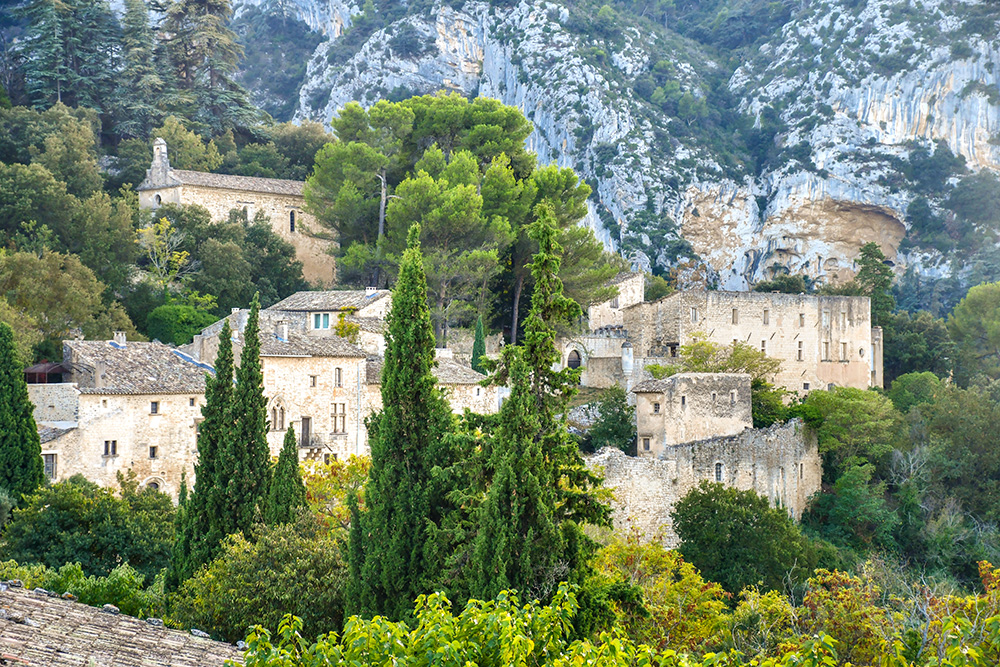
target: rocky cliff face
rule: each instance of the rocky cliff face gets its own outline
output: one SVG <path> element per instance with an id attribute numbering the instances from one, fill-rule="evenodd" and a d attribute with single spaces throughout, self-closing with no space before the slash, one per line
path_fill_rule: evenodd
<path id="1" fill-rule="evenodd" d="M 900 245 L 908 231 L 907 208 L 922 192 L 920 184 L 906 177 L 914 150 L 939 155 L 938 141 L 974 170 L 1000 170 L 1000 47 L 996 40 L 1000 5 L 948 0 L 873 0 L 853 6 L 851 0 L 820 0 L 794 14 L 771 36 L 739 51 L 724 52 L 620 11 L 610 30 L 593 19 L 597 9 L 582 1 L 522 0 L 501 8 L 476 0 L 435 4 L 429 11 L 411 14 L 376 32 L 350 54 L 336 48 L 357 7 L 337 1 L 295 0 L 303 19 L 329 37 L 312 55 L 296 116 L 326 121 L 349 100 L 370 104 L 382 96 L 399 97 L 444 89 L 493 97 L 520 108 L 536 128 L 529 140 L 540 161 L 574 167 L 594 188 L 587 221 L 604 241 L 641 266 L 665 268 L 693 258 L 706 262 L 722 287 L 741 288 L 770 275 L 776 265 L 826 281 L 850 277 L 859 245 L 876 240 L 901 271 L 908 266 L 928 275 L 948 273 L 941 250 Z M 402 31 L 417 37 L 422 48 L 402 50 L 394 45 Z M 937 189 L 928 201 L 940 213 L 948 191 Z M 950 188 L 958 179 L 957 174 L 943 176 Z"/>

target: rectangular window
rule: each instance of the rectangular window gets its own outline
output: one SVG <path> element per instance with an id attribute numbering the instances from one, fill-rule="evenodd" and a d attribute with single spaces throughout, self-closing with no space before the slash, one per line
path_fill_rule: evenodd
<path id="1" fill-rule="evenodd" d="M 653 413 L 657 415 L 660 411 L 660 403 L 657 402 L 653 404 Z"/>
<path id="2" fill-rule="evenodd" d="M 738 309 L 734 308 L 733 308 L 732 311 L 732 324 L 739 324 Z"/>
<path id="3" fill-rule="evenodd" d="M 736 404 L 737 394 L 735 390 L 731 390 L 730 395 L 731 404 L 734 405 Z"/>
<path id="4" fill-rule="evenodd" d="M 760 345 L 761 352 L 766 354 L 767 350 L 767 341 L 765 340 L 761 340 L 761 347 Z"/>
<path id="5" fill-rule="evenodd" d="M 334 386 L 339 388 L 343 386 L 342 379 L 342 368 L 335 368 L 334 373 Z"/>
<path id="6" fill-rule="evenodd" d="M 716 402 L 717 398 L 717 394 L 716 392 L 712 392 L 711 397 L 711 399 L 713 403 Z"/>
<path id="7" fill-rule="evenodd" d="M 824 310 L 822 313 L 822 325 L 825 329 L 830 326 L 830 311 Z"/>
<path id="8" fill-rule="evenodd" d="M 681 408 L 686 407 L 686 397 L 687 396 L 683 395 L 681 397 Z"/>
<path id="9" fill-rule="evenodd" d="M 150 414 L 159 414 L 159 402 L 157 401 L 152 401 L 150 404 Z"/>
<path id="10" fill-rule="evenodd" d="M 830 361 L 830 345 L 829 341 L 823 341 L 823 361 Z"/>
<path id="11" fill-rule="evenodd" d="M 310 375 L 309 378 L 309 386 L 312 387 L 316 387 L 317 385 L 318 376 L 314 375 Z"/>
<path id="12" fill-rule="evenodd" d="M 797 347 L 797 361 L 803 361 L 804 355 L 803 342 L 799 340 Z"/>
<path id="13" fill-rule="evenodd" d="M 56 454 L 43 454 L 44 468 L 44 473 L 47 479 L 54 480 L 57 474 L 57 469 Z"/>
<path id="14" fill-rule="evenodd" d="M 296 219 L 295 210 L 289 212 L 289 231 L 293 234 L 295 231 L 295 227 Z"/>
<path id="15" fill-rule="evenodd" d="M 117 440 L 104 440 L 104 456 L 117 456 Z"/>
<path id="16" fill-rule="evenodd" d="M 840 357 L 841 361 L 848 361 L 848 353 L 847 342 L 840 342 Z"/>
<path id="17" fill-rule="evenodd" d="M 190 397 L 192 398 L 189 398 L 189 406 L 191 407 L 195 407 L 196 403 L 196 399 L 194 397 Z"/>
<path id="18" fill-rule="evenodd" d="M 313 313 L 313 329 L 322 330 L 330 329 L 330 313 Z"/>
<path id="19" fill-rule="evenodd" d="M 723 482 L 723 463 L 715 463 L 715 482 Z"/>
<path id="20" fill-rule="evenodd" d="M 841 328 L 842 328 L 846 329 L 847 325 L 847 313 L 842 311 L 841 316 Z"/>
<path id="21" fill-rule="evenodd" d="M 764 309 L 763 314 L 763 324 L 768 326 L 769 322 L 769 311 L 768 309 Z"/>
<path id="22" fill-rule="evenodd" d="M 799 317 L 799 326 L 804 328 L 805 324 L 805 314 L 800 312 Z"/>
<path id="23" fill-rule="evenodd" d="M 615 309 L 619 308 L 619 297 L 615 296 L 611 301 L 610 304 L 610 308 Z"/>
<path id="24" fill-rule="evenodd" d="M 158 447 L 156 446 L 150 446 L 149 449 L 149 458 L 152 459 L 156 459 L 158 456 Z"/>
<path id="25" fill-rule="evenodd" d="M 340 403 L 336 403 L 332 405 L 332 413 L 331 417 L 333 433 L 347 433 L 346 422 L 346 404 Z"/>
<path id="26" fill-rule="evenodd" d="M 650 438 L 644 438 L 642 439 L 643 449 L 645 451 L 649 451 L 650 447 Z"/>
<path id="27" fill-rule="evenodd" d="M 696 324 L 697 324 L 698 320 L 698 312 L 697 308 L 692 307 L 690 310 L 691 323 Z"/>
<path id="28" fill-rule="evenodd" d="M 803 390 L 805 391 L 809 391 L 810 389 L 810 383 L 806 382 L 807 383 L 803 383 Z"/>

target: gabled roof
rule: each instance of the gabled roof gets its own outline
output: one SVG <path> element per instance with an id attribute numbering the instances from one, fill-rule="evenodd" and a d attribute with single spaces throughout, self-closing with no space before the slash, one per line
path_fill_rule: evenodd
<path id="1" fill-rule="evenodd" d="M 30 591 L 0 583 L 0 664 L 57 667 L 81 667 L 91 664 L 103 667 L 201 667 L 222 666 L 227 659 L 242 664 L 242 653 L 232 645 L 195 636 L 191 633 L 167 628 L 121 614 L 111 613 L 79 603 L 52 597 L 40 590 Z"/>
<path id="2" fill-rule="evenodd" d="M 452 358 L 437 358 L 437 366 L 433 372 L 440 385 L 476 385 L 487 377 L 475 371 L 470 367 Z M 384 357 L 369 356 L 366 365 L 367 373 L 366 382 L 370 385 L 381 385 L 381 373 L 384 366 Z"/>
<path id="3" fill-rule="evenodd" d="M 170 169 L 167 177 L 169 182 L 156 184 L 144 182 L 136 189 L 140 190 L 159 189 L 173 186 L 186 185 L 242 191 L 284 195 L 302 197 L 304 182 L 291 180 L 222 174 L 176 169 Z"/>
<path id="4" fill-rule="evenodd" d="M 290 332 L 288 340 L 279 339 L 276 334 L 262 332 L 260 336 L 261 340 L 261 357 L 334 357 L 363 358 L 367 356 L 366 352 L 344 339 L 334 335 L 323 337 L 312 337 Z"/>
<path id="5" fill-rule="evenodd" d="M 128 342 L 125 346 L 111 341 L 65 341 L 65 345 L 75 351 L 72 360 L 64 358 L 64 364 L 72 365 L 75 372 L 78 366 L 84 366 L 96 374 L 102 365 L 103 377 L 95 380 L 94 386 L 79 386 L 80 392 L 86 394 L 170 394 L 201 393 L 205 392 L 205 374 L 212 371 L 210 366 L 196 362 L 188 356 L 166 345 L 156 342 Z"/>
<path id="6" fill-rule="evenodd" d="M 298 292 L 269 307 L 267 310 L 276 311 L 336 311 L 348 309 L 359 309 L 369 305 L 381 299 L 389 297 L 391 293 L 389 290 L 378 290 L 371 292 L 364 290 L 349 290 L 335 291 L 304 291 Z"/>

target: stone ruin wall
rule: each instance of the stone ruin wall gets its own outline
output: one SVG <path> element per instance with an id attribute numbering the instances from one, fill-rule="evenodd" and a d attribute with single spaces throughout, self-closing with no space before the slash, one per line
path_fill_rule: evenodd
<path id="1" fill-rule="evenodd" d="M 660 536 L 665 546 L 676 547 L 679 541 L 673 530 L 670 514 L 675 503 L 703 480 L 715 481 L 716 463 L 721 463 L 724 484 L 743 490 L 751 489 L 770 500 L 772 505 L 785 507 L 794 518 L 800 518 L 811 496 L 820 490 L 822 468 L 815 434 L 797 419 L 786 424 L 746 431 L 736 436 L 716 438 L 669 447 L 661 457 L 656 459 L 631 457 L 616 449 L 606 448 L 586 458 L 588 466 L 602 469 L 606 487 L 613 489 L 612 516 L 616 531 L 640 531 L 647 540 Z"/>

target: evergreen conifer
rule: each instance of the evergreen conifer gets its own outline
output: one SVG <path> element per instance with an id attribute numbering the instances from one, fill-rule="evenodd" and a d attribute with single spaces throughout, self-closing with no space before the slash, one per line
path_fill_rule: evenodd
<path id="1" fill-rule="evenodd" d="M 430 589 L 441 567 L 431 527 L 439 523 L 445 508 L 443 490 L 433 483 L 431 472 L 435 466 L 448 466 L 450 460 L 447 435 L 452 427 L 451 411 L 433 376 L 435 340 L 427 300 L 426 279 L 419 244 L 419 225 L 412 225 L 408 237 L 408 247 L 404 252 L 388 318 L 387 346 L 381 387 L 383 410 L 372 418 L 370 434 L 372 465 L 365 491 L 366 511 L 359 514 L 360 528 L 351 527 L 352 543 L 349 550 L 351 570 L 357 577 L 353 592 L 354 611 L 367 616 L 379 614 L 395 619 L 410 615 L 414 598 Z"/>
<path id="2" fill-rule="evenodd" d="M 222 539 L 226 535 L 222 512 L 227 482 L 226 463 L 223 459 L 232 430 L 231 407 L 233 396 L 233 365 L 232 334 L 227 317 L 224 321 L 219 337 L 219 345 L 215 365 L 215 376 L 206 376 L 206 403 L 202 410 L 203 419 L 197 436 L 198 460 L 195 466 L 195 481 L 192 493 L 178 513 L 179 530 L 177 534 L 171 580 L 171 585 L 178 585 L 190 577 L 202 565 L 212 560 L 217 553 Z"/>
<path id="3" fill-rule="evenodd" d="M 471 367 L 476 371 L 480 373 L 486 372 L 480 362 L 481 357 L 485 356 L 485 336 L 483 326 L 482 316 L 480 315 L 477 320 L 475 330 L 475 336 L 472 350 Z"/>
<path id="4" fill-rule="evenodd" d="M 530 384 L 529 371 L 523 359 L 523 349 L 509 345 L 503 352 L 503 363 L 509 370 L 511 394 L 501 409 L 494 437 L 490 465 L 493 471 L 493 478 L 484 503 L 479 506 L 476 523 L 479 527 L 472 558 L 469 594 L 476 599 L 492 599 L 502 590 L 515 589 L 534 596 L 547 597 L 561 578 L 553 572 L 563 553 L 562 539 L 555 516 L 556 490 L 546 479 L 544 457 L 538 436 L 541 429 Z"/>
<path id="5" fill-rule="evenodd" d="M 306 506 L 306 490 L 301 477 L 298 455 L 298 445 L 293 427 L 289 427 L 286 432 L 282 448 L 275 469 L 264 514 L 265 522 L 271 526 L 294 521 L 298 509 Z"/>
<path id="6" fill-rule="evenodd" d="M 17 355 L 12 328 L 6 322 L 0 322 L 0 488 L 5 489 L 16 501 L 24 494 L 30 494 L 44 482 L 44 468 L 41 453 L 40 440 L 33 414 L 33 407 L 29 399 L 22 364 Z"/>
<path id="7" fill-rule="evenodd" d="M 231 418 L 232 434 L 227 440 L 221 467 L 217 472 L 220 485 L 226 483 L 225 506 L 218 509 L 224 518 L 223 535 L 241 531 L 246 534 L 265 507 L 270 479 L 270 454 L 266 439 L 267 422 L 265 397 L 263 391 L 263 376 L 260 358 L 259 294 L 255 294 L 244 334 L 244 342 L 240 364 L 236 372 L 236 385 L 233 393 Z"/>

